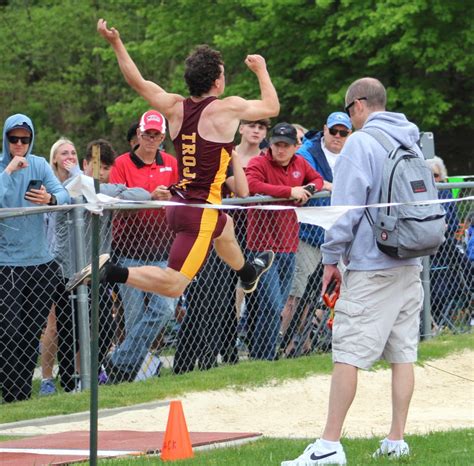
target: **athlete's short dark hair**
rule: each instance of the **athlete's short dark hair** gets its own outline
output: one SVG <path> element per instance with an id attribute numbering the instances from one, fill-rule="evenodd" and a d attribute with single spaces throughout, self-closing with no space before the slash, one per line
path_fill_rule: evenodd
<path id="1" fill-rule="evenodd" d="M 220 52 L 212 49 L 207 45 L 200 45 L 191 53 L 185 61 L 185 69 L 184 78 L 188 87 L 190 95 L 198 97 L 204 94 L 210 90 L 214 82 L 221 74 L 221 68 L 224 64 Z"/>
<path id="2" fill-rule="evenodd" d="M 92 159 L 92 149 L 94 145 L 98 145 L 100 149 L 100 160 L 103 165 L 110 166 L 114 164 L 115 159 L 117 155 L 110 142 L 104 139 L 98 139 L 90 142 L 87 146 L 85 157 L 86 162 L 90 162 Z"/>

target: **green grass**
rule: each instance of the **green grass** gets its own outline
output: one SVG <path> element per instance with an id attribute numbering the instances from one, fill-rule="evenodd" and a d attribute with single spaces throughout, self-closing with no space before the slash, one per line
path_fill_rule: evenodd
<path id="1" fill-rule="evenodd" d="M 24 438 L 28 438 L 25 436 L 20 436 L 4 435 L 0 435 L 0 442 L 11 440 L 19 440 Z"/>
<path id="2" fill-rule="evenodd" d="M 233 366 L 223 366 L 204 372 L 197 371 L 179 376 L 171 375 L 170 371 L 165 371 L 162 377 L 135 383 L 129 383 L 112 386 L 101 386 L 99 392 L 99 408 L 108 408 L 128 406 L 141 403 L 175 398 L 190 392 L 214 390 L 226 388 L 241 389 L 260 386 L 269 383 L 279 383 L 285 380 L 302 378 L 316 374 L 327 374 L 331 372 L 332 364 L 330 354 L 316 354 L 295 359 L 284 359 L 272 362 L 260 361 L 245 361 Z M 0 422 L 5 423 L 29 419 L 88 411 L 89 407 L 89 392 L 70 394 L 61 393 L 50 397 L 41 398 L 37 396 L 39 385 L 35 383 L 33 399 L 26 401 L 1 405 Z M 419 363 L 430 360 L 443 357 L 451 353 L 474 348 L 474 338 L 473 334 L 453 335 L 446 334 L 428 341 L 422 342 L 420 346 Z M 374 369 L 385 367 L 384 363 L 378 363 Z"/>
<path id="3" fill-rule="evenodd" d="M 342 439 L 349 465 L 392 465 L 403 464 L 432 466 L 441 465 L 472 465 L 474 456 L 474 429 L 465 429 L 446 432 L 438 432 L 427 435 L 410 435 L 405 438 L 411 449 L 410 457 L 397 460 L 379 459 L 373 460 L 370 455 L 378 448 L 378 439 Z M 300 440 L 278 439 L 263 438 L 257 441 L 234 447 L 196 452 L 194 458 L 170 463 L 174 466 L 220 466 L 224 465 L 237 466 L 271 466 L 280 465 L 281 461 L 295 458 L 302 452 L 308 443 L 314 439 Z M 162 464 L 161 460 L 156 457 L 140 457 L 134 458 L 107 460 L 100 460 L 98 464 L 106 466 L 145 465 Z"/>

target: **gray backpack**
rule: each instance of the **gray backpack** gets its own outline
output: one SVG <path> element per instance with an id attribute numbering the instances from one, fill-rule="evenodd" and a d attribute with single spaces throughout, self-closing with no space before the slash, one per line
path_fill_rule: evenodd
<path id="1" fill-rule="evenodd" d="M 391 257 L 404 259 L 435 254 L 445 239 L 446 224 L 445 219 L 445 212 L 441 204 L 419 204 L 417 205 L 404 205 L 379 208 L 375 222 L 367 208 L 364 213 L 373 229 L 377 244 L 380 250 Z M 431 171 L 423 159 L 412 149 L 401 146 L 395 147 L 380 129 L 368 128 L 361 130 L 376 139 L 388 153 L 383 169 L 383 175 L 380 203 L 390 203 L 419 202 L 438 199 L 437 191 Z"/>

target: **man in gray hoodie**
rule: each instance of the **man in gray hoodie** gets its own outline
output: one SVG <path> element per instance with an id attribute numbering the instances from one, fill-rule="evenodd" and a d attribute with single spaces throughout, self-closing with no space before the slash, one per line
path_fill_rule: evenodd
<path id="1" fill-rule="evenodd" d="M 417 360 L 417 345 L 419 337 L 419 316 L 423 298 L 420 276 L 420 259 L 397 259 L 387 256 L 378 249 L 373 232 L 364 214 L 365 209 L 353 209 L 341 218 L 326 234 L 322 247 L 324 270 L 322 294 L 332 280 L 336 282 L 336 291 L 340 290 L 340 297 L 336 303 L 332 345 L 334 366 L 331 385 L 327 422 L 321 438 L 309 446 L 301 456 L 294 460 L 282 462 L 282 466 L 292 466 L 328 464 L 346 464 L 346 457 L 340 439 L 344 420 L 355 396 L 359 369 L 369 369 L 377 359 L 383 358 L 392 365 L 392 421 L 390 431 L 373 456 L 399 457 L 409 454 L 409 448 L 403 437 L 409 407 L 414 387 L 413 363 Z M 332 205 L 367 205 L 379 202 L 382 180 L 382 171 L 387 152 L 370 134 L 358 131 L 349 137 L 339 157 L 333 185 Z M 386 93 L 384 86 L 375 78 L 362 78 L 352 83 L 346 92 L 345 107 L 355 129 L 378 128 L 394 144 L 412 148 L 422 155 L 416 143 L 419 139 L 419 129 L 402 114 L 385 111 Z M 342 277 L 338 267 L 340 259 L 347 267 Z M 370 212 L 375 219 L 376 209 L 370 208 Z"/>

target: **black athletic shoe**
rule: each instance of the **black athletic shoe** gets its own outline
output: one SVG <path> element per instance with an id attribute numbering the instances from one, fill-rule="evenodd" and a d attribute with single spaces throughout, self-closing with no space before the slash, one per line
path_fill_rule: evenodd
<path id="1" fill-rule="evenodd" d="M 246 282 L 241 280 L 240 284 L 243 290 L 243 292 L 247 294 L 253 292 L 256 288 L 259 280 L 263 273 L 265 273 L 271 266 L 273 262 L 275 254 L 272 250 L 268 250 L 260 253 L 253 259 L 252 264 L 256 270 L 256 278 L 251 282 Z"/>
<path id="2" fill-rule="evenodd" d="M 66 291 L 71 291 L 77 287 L 82 284 L 91 277 L 92 273 L 92 267 L 90 263 L 81 270 L 73 275 L 73 276 L 68 282 L 65 287 Z M 110 260 L 110 254 L 103 254 L 99 256 L 99 271 L 101 271 L 106 263 Z"/>

